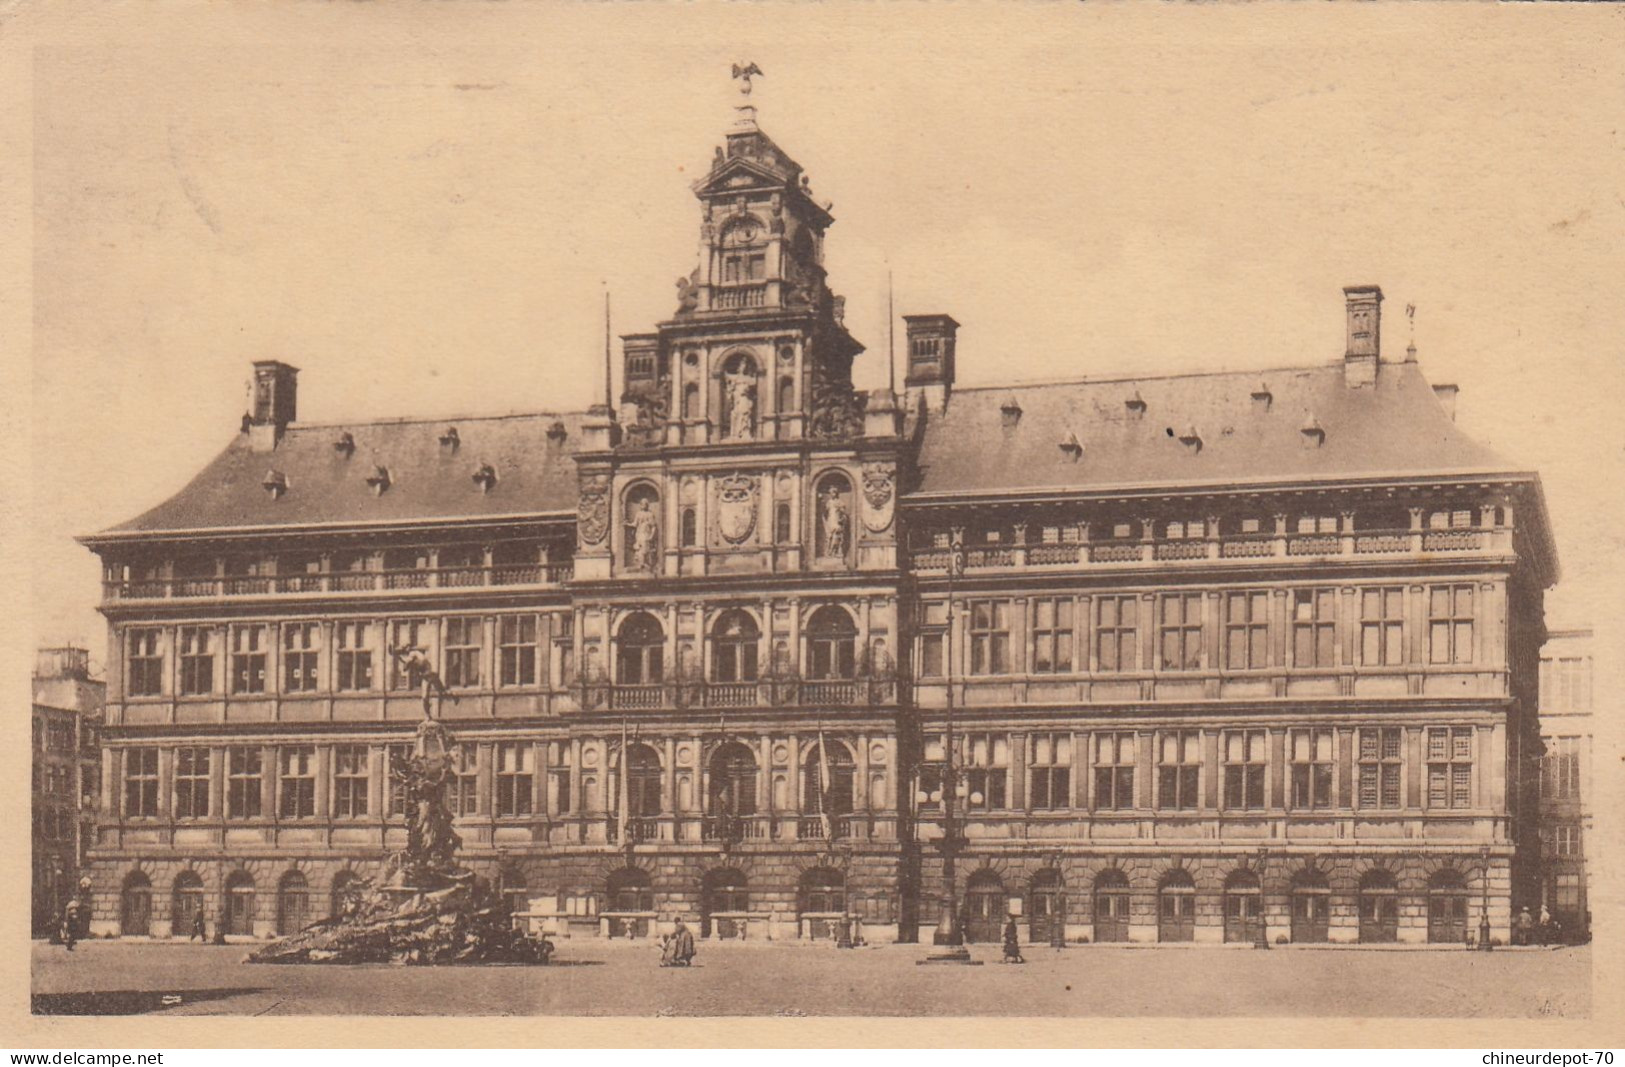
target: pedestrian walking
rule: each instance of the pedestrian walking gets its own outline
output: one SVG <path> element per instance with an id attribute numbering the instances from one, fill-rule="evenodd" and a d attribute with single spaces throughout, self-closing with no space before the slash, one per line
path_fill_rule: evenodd
<path id="1" fill-rule="evenodd" d="M 1541 908 L 1538 929 L 1538 935 L 1541 944 L 1550 944 L 1554 939 L 1554 923 L 1553 918 L 1547 906 L 1543 904 Z"/>
<path id="2" fill-rule="evenodd" d="M 72 897 L 66 904 L 63 917 L 61 931 L 61 938 L 68 951 L 73 951 L 80 932 L 82 905 L 78 897 Z"/>
<path id="3" fill-rule="evenodd" d="M 203 943 L 207 943 L 206 929 L 207 931 L 205 916 L 203 910 L 199 908 L 194 918 L 193 928 L 189 940 L 195 939 Z"/>
<path id="4" fill-rule="evenodd" d="M 1514 925 L 1514 944 L 1521 945 L 1532 945 L 1535 934 L 1535 921 L 1529 909 L 1526 905 L 1521 909 L 1516 917 Z"/>
<path id="5" fill-rule="evenodd" d="M 1020 950 L 1018 926 L 1013 916 L 1008 916 L 1003 933 L 1003 955 L 1002 962 L 1008 964 L 1021 964 L 1025 962 Z"/>

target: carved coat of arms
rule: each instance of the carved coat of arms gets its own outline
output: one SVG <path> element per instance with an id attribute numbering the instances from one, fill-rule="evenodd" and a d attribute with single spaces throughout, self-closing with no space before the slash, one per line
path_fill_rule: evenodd
<path id="1" fill-rule="evenodd" d="M 610 480 L 607 475 L 593 475 L 583 478 L 580 487 L 578 511 L 580 535 L 586 544 L 600 544 L 607 534 L 609 526 L 609 494 Z"/>
<path id="2" fill-rule="evenodd" d="M 879 533 L 890 527 L 893 520 L 894 472 L 888 465 L 880 463 L 866 463 L 862 472 L 862 491 L 867 506 L 863 514 L 864 525 L 872 532 Z"/>
<path id="3" fill-rule="evenodd" d="M 721 479 L 718 488 L 718 529 L 724 539 L 732 544 L 742 544 L 754 533 L 757 517 L 757 486 L 755 478 L 748 475 L 734 474 Z"/>

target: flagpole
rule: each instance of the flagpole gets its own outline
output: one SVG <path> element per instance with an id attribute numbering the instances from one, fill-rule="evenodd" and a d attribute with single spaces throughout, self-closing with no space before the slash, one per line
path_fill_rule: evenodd
<path id="1" fill-rule="evenodd" d="M 620 758 L 620 800 L 617 825 L 619 841 L 623 847 L 630 849 L 632 844 L 627 835 L 628 826 L 629 786 L 629 754 L 627 732 L 627 719 L 623 716 Z"/>

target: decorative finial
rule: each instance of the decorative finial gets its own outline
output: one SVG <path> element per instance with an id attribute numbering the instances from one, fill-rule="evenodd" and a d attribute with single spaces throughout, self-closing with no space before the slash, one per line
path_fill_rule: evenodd
<path id="1" fill-rule="evenodd" d="M 1409 341 L 1407 349 L 1407 362 L 1416 362 L 1416 349 L 1414 333 L 1414 320 L 1416 309 L 1415 303 L 1407 303 L 1405 310 L 1409 326 Z"/>
<path id="2" fill-rule="evenodd" d="M 753 62 L 748 62 L 744 65 L 736 64 L 732 65 L 732 78 L 740 79 L 742 83 L 740 88 L 741 94 L 747 97 L 751 94 L 752 88 L 751 77 L 764 75 L 758 65 Z"/>

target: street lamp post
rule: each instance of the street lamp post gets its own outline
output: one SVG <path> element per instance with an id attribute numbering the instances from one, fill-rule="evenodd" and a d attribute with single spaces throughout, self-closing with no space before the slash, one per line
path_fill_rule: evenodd
<path id="1" fill-rule="evenodd" d="M 1266 916 L 1265 874 L 1269 848 L 1262 846 L 1258 848 L 1257 857 L 1259 888 L 1259 911 L 1257 923 L 1257 932 L 1254 945 L 1255 949 L 1270 949 Z"/>
<path id="2" fill-rule="evenodd" d="M 1482 895 L 1478 942 L 1478 946 L 1481 951 L 1490 951 L 1493 947 L 1491 943 L 1491 929 L 1489 914 L 1490 847 L 1486 845 L 1481 848 L 1482 867 L 1481 872 Z"/>

